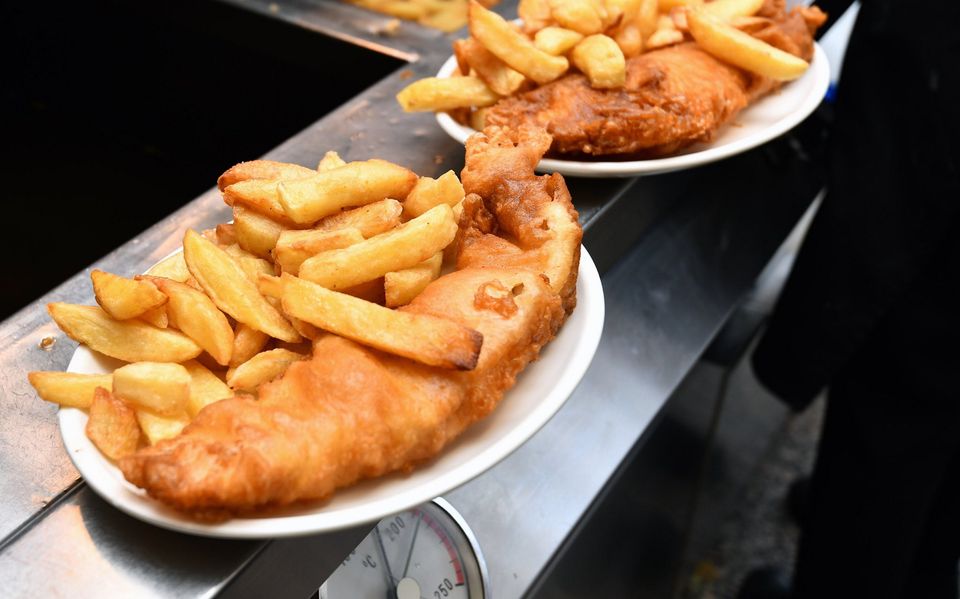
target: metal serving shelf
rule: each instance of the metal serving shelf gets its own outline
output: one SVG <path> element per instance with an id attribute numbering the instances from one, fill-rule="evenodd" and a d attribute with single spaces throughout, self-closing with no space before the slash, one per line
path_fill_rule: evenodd
<path id="1" fill-rule="evenodd" d="M 793 139 L 784 138 L 741 156 L 697 170 L 639 179 L 568 180 L 585 230 L 585 243 L 601 270 L 606 298 L 606 326 L 594 363 L 568 403 L 537 435 L 499 465 L 445 496 L 469 521 L 485 551 L 494 597 L 519 597 L 535 590 L 616 476 L 655 428 L 659 413 L 816 194 L 817 180 Z M 93 494 L 80 480 L 61 444 L 54 406 L 38 400 L 25 378 L 28 371 L 64 369 L 76 345 L 53 326 L 44 307 L 50 301 L 92 303 L 87 269 L 0 324 L 0 578 L 4 596 L 46 595 L 155 597 L 268 596 L 308 597 L 368 531 L 370 526 L 296 539 L 259 542 L 205 539 L 161 530 L 126 516 Z M 429 114 L 405 115 L 393 97 L 410 79 L 433 74 L 448 55 L 452 37 L 405 22 L 390 35 L 389 18 L 331 0 L 235 1 L 241 7 L 408 61 L 409 63 L 267 154 L 267 158 L 314 165 L 326 150 L 335 149 L 347 160 L 378 157 L 399 162 L 424 175 L 462 167 L 463 149 L 441 131 Z M 90 266 L 116 272 L 140 272 L 179 245 L 184 228 L 204 228 L 229 218 L 229 210 L 212 189 Z M 43 350 L 40 341 L 49 336 L 57 342 Z M 497 9 L 514 15 L 513 3 Z"/>

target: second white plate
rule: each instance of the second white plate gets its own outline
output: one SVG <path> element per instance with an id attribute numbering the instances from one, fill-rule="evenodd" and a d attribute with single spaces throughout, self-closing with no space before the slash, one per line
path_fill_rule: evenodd
<path id="1" fill-rule="evenodd" d="M 795 127 L 817 108 L 827 91 L 830 81 L 830 65 L 820 45 L 816 45 L 813 61 L 803 76 L 783 86 L 777 91 L 761 99 L 742 111 L 733 121 L 722 128 L 711 143 L 693 145 L 672 156 L 645 160 L 621 161 L 585 161 L 545 158 L 537 165 L 540 172 L 557 172 L 567 175 L 585 177 L 622 177 L 663 173 L 708 164 L 746 151 L 773 139 Z M 462 143 L 476 131 L 455 121 L 446 113 L 437 113 L 436 118 L 441 127 L 452 137 Z M 437 77 L 449 77 L 456 67 L 456 58 L 451 56 L 439 71 Z"/>

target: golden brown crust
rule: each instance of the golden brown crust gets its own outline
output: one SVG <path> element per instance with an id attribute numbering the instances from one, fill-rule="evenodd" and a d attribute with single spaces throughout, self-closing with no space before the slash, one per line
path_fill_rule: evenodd
<path id="1" fill-rule="evenodd" d="M 489 197 L 472 196 L 461 225 L 461 257 L 468 265 L 433 282 L 403 310 L 448 318 L 479 332 L 484 340 L 476 369 L 460 372 L 432 367 L 370 349 L 334 335 L 323 335 L 314 342 L 313 358 L 292 364 L 282 377 L 261 387 L 258 400 L 238 396 L 206 406 L 180 436 L 154 445 L 118 462 L 127 480 L 147 490 L 151 496 L 199 519 L 220 519 L 236 514 L 259 513 L 265 509 L 329 497 L 335 490 L 363 479 L 411 469 L 434 456 L 470 424 L 492 412 L 524 368 L 557 333 L 574 301 L 580 231 L 568 193 L 560 177 L 536 177 L 532 170 L 549 141 L 538 134 L 523 139 L 492 131 L 468 152 L 468 167 Z M 501 186 L 485 187 L 501 164 L 525 164 L 503 175 L 512 178 Z M 476 299 L 490 290 L 508 290 L 510 307 Z M 562 297 L 542 273 L 550 270 L 564 276 Z M 531 243 L 529 247 L 489 233 L 511 231 Z M 509 195 L 528 192 L 535 201 L 533 208 Z M 558 232 L 532 230 L 542 222 L 561 228 Z M 576 253 L 558 262 L 547 250 Z M 496 266 L 502 258 L 509 269 Z"/>

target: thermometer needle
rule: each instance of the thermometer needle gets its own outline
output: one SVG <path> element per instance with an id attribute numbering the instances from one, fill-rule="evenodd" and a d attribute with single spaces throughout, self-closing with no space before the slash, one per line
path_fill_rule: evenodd
<path id="1" fill-rule="evenodd" d="M 387 559 L 385 549 L 378 525 L 373 530 L 377 548 L 384 567 L 383 573 L 387 586 L 387 595 L 388 599 L 396 599 L 397 595 L 394 580 L 389 563 Z"/>
<path id="2" fill-rule="evenodd" d="M 407 553 L 407 554 L 401 579 L 406 579 L 411 559 L 413 548 L 417 537 L 419 526 L 423 516 L 422 512 L 417 511 L 417 518 Z"/>

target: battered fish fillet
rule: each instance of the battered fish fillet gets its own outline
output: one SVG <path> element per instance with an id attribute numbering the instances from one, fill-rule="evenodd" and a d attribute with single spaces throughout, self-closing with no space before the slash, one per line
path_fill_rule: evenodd
<path id="1" fill-rule="evenodd" d="M 464 212 L 457 248 L 462 268 L 431 283 L 405 310 L 447 317 L 483 333 L 483 343 L 477 367 L 468 373 L 430 367 L 371 349 L 330 334 L 315 341 L 312 358 L 292 364 L 281 378 L 260 388 L 258 400 L 239 396 L 206 406 L 180 436 L 141 450 L 118 463 L 127 479 L 161 501 L 198 518 L 213 519 L 330 496 L 337 488 L 394 471 L 408 471 L 434 456 L 468 426 L 492 411 L 526 365 L 538 357 L 540 349 L 554 337 L 575 302 L 575 284 L 581 231 L 562 177 L 535 177 L 533 167 L 550 141 L 542 132 L 489 130 L 489 136 L 477 135 L 469 141 L 464 185 L 471 194 L 470 209 Z M 563 260 L 544 260 L 544 246 L 567 255 Z M 511 253 L 508 261 L 492 254 L 503 250 Z M 546 223 L 559 230 L 534 230 Z M 512 242 L 494 234 L 500 231 L 513 237 Z M 558 268 L 559 262 L 570 266 L 570 272 Z"/>
<path id="2" fill-rule="evenodd" d="M 535 125 L 546 129 L 553 137 L 551 153 L 567 155 L 624 155 L 654 157 L 672 153 L 695 142 L 706 141 L 751 102 L 778 87 L 777 83 L 726 64 L 700 49 L 695 43 L 686 43 L 642 54 L 627 61 L 626 85 L 621 89 L 609 90 L 593 89 L 583 74 L 572 74 L 527 92 L 502 99 L 486 112 L 485 121 L 488 125 L 505 126 Z M 812 35 L 825 19 L 825 14 L 815 7 L 799 7 L 784 16 L 781 4 L 770 10 L 779 14 L 773 19 L 758 18 L 759 27 L 749 31 L 752 35 L 809 61 L 813 53 Z"/>

